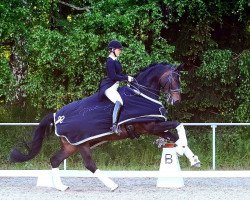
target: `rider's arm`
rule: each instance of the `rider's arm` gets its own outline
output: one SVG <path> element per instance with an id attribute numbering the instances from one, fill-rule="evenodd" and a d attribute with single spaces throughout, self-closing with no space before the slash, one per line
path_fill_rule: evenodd
<path id="1" fill-rule="evenodd" d="M 121 73 L 121 68 L 122 70 L 121 64 L 117 61 L 111 60 L 113 59 L 108 59 L 106 64 L 107 72 L 107 76 L 113 81 L 126 81 L 128 80 L 128 76 Z"/>

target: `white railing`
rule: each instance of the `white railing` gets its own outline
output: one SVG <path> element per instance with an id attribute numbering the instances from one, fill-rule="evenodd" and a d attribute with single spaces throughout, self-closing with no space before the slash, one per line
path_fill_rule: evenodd
<path id="1" fill-rule="evenodd" d="M 184 126 L 210 126 L 212 129 L 212 169 L 215 170 L 216 168 L 216 130 L 217 126 L 250 126 L 250 123 L 183 123 Z"/>
<path id="2" fill-rule="evenodd" d="M 219 126 L 250 126 L 250 123 L 181 123 L 185 126 L 210 126 L 212 129 L 212 169 L 215 170 L 216 168 L 216 128 Z M 40 123 L 0 123 L 0 126 L 36 126 Z M 68 169 L 67 168 L 67 164 L 65 159 L 64 161 L 64 170 Z"/>

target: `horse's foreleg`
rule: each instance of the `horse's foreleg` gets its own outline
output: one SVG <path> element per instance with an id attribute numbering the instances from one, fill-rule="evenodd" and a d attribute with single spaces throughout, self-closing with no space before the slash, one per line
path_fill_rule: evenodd
<path id="1" fill-rule="evenodd" d="M 198 156 L 194 155 L 194 154 L 190 149 L 188 146 L 187 138 L 186 136 L 186 132 L 184 127 L 183 124 L 179 124 L 176 128 L 179 138 L 175 143 L 177 145 L 176 147 L 176 151 L 179 155 L 183 155 L 184 154 L 189 160 L 192 167 L 200 167 L 200 162 L 198 158 Z"/>
<path id="2" fill-rule="evenodd" d="M 170 141 L 175 143 L 178 139 L 178 135 L 177 137 L 176 134 L 172 133 L 173 132 L 166 130 L 168 131 L 154 133 L 154 135 L 158 136 L 165 139 L 166 140 Z"/>
<path id="3" fill-rule="evenodd" d="M 176 142 L 177 145 L 181 147 L 183 147 L 187 146 L 187 141 L 186 132 L 184 126 L 181 124 L 179 124 L 176 128 L 178 136 L 179 136 L 179 138 Z"/>
<path id="4" fill-rule="evenodd" d="M 186 132 L 184 127 L 183 124 L 179 124 L 176 128 L 179 138 L 175 143 L 177 145 L 176 150 L 176 151 L 179 155 L 183 155 L 183 154 L 189 159 L 191 166 L 196 167 L 200 167 L 200 162 L 198 158 L 198 156 L 194 155 L 194 154 L 188 146 L 187 138 L 186 136 Z"/>
<path id="5" fill-rule="evenodd" d="M 163 121 L 165 122 L 160 122 L 154 123 L 156 122 L 148 124 L 148 127 L 146 128 L 150 128 L 150 131 L 154 133 L 160 133 L 168 130 L 175 129 L 179 124 L 180 126 L 180 123 L 176 121 Z"/>
<path id="6" fill-rule="evenodd" d="M 190 149 L 188 146 L 188 145 L 184 147 L 183 148 L 183 152 L 185 156 L 189 159 L 190 163 L 191 166 L 194 167 L 200 167 L 200 160 L 199 160 L 197 155 L 194 155 L 194 154 Z"/>
<path id="7" fill-rule="evenodd" d="M 112 190 L 110 191 L 113 191 L 118 188 L 118 185 L 115 183 L 98 169 L 97 168 L 95 163 L 92 158 L 91 153 L 90 147 L 89 143 L 85 143 L 79 146 L 79 151 L 82 156 L 85 167 L 89 170 L 106 186 Z"/>
<path id="8" fill-rule="evenodd" d="M 175 137 L 174 140 L 170 140 L 176 143 L 175 144 L 180 148 L 177 149 L 179 155 L 183 155 L 183 149 L 186 145 L 187 147 L 187 141 L 185 129 L 183 125 L 176 121 L 164 121 L 166 122 L 162 122 L 156 123 L 152 130 L 155 135 L 161 133 L 159 134 L 165 133 L 165 134 L 164 138 L 167 139 L 169 138 L 166 138 L 171 136 L 173 138 L 172 133 L 168 131 L 171 129 L 176 129 L 177 131 L 178 137 L 179 138 Z"/>
<path id="9" fill-rule="evenodd" d="M 176 129 L 179 138 L 177 138 L 174 142 L 179 146 L 187 146 L 187 142 L 186 133 L 183 125 L 176 121 L 164 121 L 166 122 L 162 122 L 155 124 L 155 125 L 153 129 L 154 134 L 155 133 L 162 132 L 166 132 L 166 136 L 167 138 L 167 134 L 170 135 L 169 130 L 172 129 Z"/>
<path id="10" fill-rule="evenodd" d="M 191 164 L 191 166 L 198 167 L 200 167 L 200 162 L 198 158 L 199 157 L 193 154 L 193 153 L 188 146 L 185 129 L 183 125 L 176 121 L 165 121 L 167 122 L 162 122 L 155 124 L 157 125 L 153 127 L 152 131 L 153 131 L 155 135 L 158 135 L 164 138 L 172 141 L 175 142 L 176 146 L 176 150 L 177 154 L 182 155 L 184 154 L 189 160 Z M 178 137 L 174 136 L 169 130 L 170 129 L 174 129 L 174 127 L 177 131 Z"/>

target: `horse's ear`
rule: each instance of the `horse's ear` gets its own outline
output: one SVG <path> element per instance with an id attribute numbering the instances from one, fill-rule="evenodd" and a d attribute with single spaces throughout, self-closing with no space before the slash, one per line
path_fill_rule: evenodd
<path id="1" fill-rule="evenodd" d="M 178 71 L 184 71 L 184 69 L 186 65 L 185 63 L 181 63 L 183 64 L 178 65 L 175 70 Z"/>

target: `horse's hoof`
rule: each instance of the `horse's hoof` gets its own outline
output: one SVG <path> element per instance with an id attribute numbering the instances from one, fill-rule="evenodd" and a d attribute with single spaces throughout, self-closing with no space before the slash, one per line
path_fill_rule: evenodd
<path id="1" fill-rule="evenodd" d="M 196 162 L 193 166 L 192 164 L 192 167 L 200 168 L 201 167 L 201 163 L 199 162 L 197 164 Z"/>
<path id="2" fill-rule="evenodd" d="M 116 184 L 111 188 L 111 190 L 112 192 L 116 190 L 119 186 Z"/>
<path id="3" fill-rule="evenodd" d="M 193 157 L 190 162 L 191 162 L 191 167 L 194 167 L 199 168 L 201 165 L 201 163 L 199 159 L 198 160 L 198 156 L 194 155 L 196 156 L 193 156 Z"/>
<path id="4" fill-rule="evenodd" d="M 63 191 L 65 191 L 70 187 L 65 185 L 61 184 L 63 185 L 57 185 L 54 187 L 58 190 Z"/>

